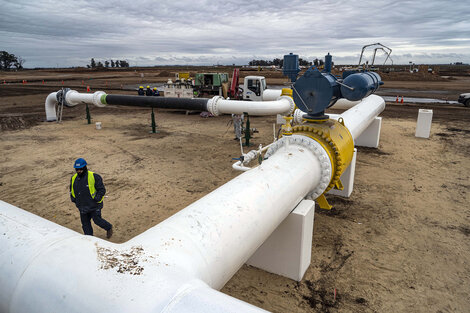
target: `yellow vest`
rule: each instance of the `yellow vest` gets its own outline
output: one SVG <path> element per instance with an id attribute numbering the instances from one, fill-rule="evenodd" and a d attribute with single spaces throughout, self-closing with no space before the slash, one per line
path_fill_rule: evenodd
<path id="1" fill-rule="evenodd" d="M 88 171 L 88 185 L 91 196 L 94 199 L 96 195 L 95 182 L 94 176 L 94 172 L 90 171 Z M 74 187 L 73 188 L 74 182 L 78 174 L 74 174 L 76 175 L 73 175 L 71 185 L 71 193 L 74 198 L 75 198 Z M 104 196 L 103 198 L 97 203 L 102 203 Z"/>

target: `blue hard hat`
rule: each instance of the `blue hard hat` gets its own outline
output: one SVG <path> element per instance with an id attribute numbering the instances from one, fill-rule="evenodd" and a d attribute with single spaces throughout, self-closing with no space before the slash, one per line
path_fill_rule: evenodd
<path id="1" fill-rule="evenodd" d="M 82 158 L 77 158 L 79 159 L 75 160 L 74 164 L 74 168 L 77 169 L 85 167 L 87 164 L 87 162 Z"/>

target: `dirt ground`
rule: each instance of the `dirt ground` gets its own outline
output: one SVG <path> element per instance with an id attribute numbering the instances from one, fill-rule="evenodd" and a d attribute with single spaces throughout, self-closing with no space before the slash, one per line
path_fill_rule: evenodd
<path id="1" fill-rule="evenodd" d="M 302 281 L 298 282 L 248 266 L 243 266 L 221 291 L 273 312 L 468 312 L 470 307 L 470 199 L 469 195 L 470 179 L 470 109 L 462 106 L 416 105 L 389 104 L 384 112 L 379 149 L 358 148 L 354 190 L 350 198 L 326 196 L 335 209 L 328 211 L 316 209 L 311 264 Z M 78 211 L 69 200 L 68 188 L 73 162 L 77 157 L 85 157 L 90 168 L 103 176 L 107 191 L 103 216 L 116 227 L 111 241 L 118 243 L 126 241 L 158 223 L 240 174 L 231 168 L 232 157 L 239 157 L 240 148 L 234 138 L 230 117 L 202 118 L 197 114 L 186 115 L 182 112 L 157 110 L 158 134 L 150 134 L 150 109 L 144 108 L 112 107 L 100 108 L 90 107 L 93 123 L 87 124 L 83 105 L 65 109 L 63 123 L 45 123 L 44 101 L 47 95 L 61 87 L 64 73 L 27 74 L 35 83 L 1 84 L 0 89 L 0 199 L 79 232 L 81 228 Z M 139 84 L 142 77 L 131 72 L 115 78 L 91 78 L 96 86 L 110 93 L 131 93 L 120 89 L 120 84 Z M 271 143 L 273 136 L 272 126 L 276 117 L 250 117 L 251 125 L 259 130 L 253 141 L 255 145 Z M 434 109 L 431 138 L 423 139 L 414 137 L 418 108 Z M 446 81 L 436 82 L 412 82 L 413 89 L 459 91 Z M 83 91 L 81 74 L 74 74 L 64 85 Z M 393 88 L 407 89 L 410 83 L 393 81 Z M 105 232 L 95 226 L 95 236 L 105 239 Z M 96 131 L 94 123 L 100 121 L 104 127 Z M 159 73 L 146 73 L 157 80 Z M 43 86 L 41 77 L 50 77 Z"/>

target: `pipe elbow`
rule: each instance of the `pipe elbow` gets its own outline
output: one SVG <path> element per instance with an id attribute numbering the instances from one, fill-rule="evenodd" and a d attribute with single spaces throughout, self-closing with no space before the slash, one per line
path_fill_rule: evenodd
<path id="1" fill-rule="evenodd" d="M 56 106 L 58 102 L 57 99 L 57 92 L 51 92 L 47 97 L 45 102 L 46 120 L 49 122 L 56 121 L 57 119 L 56 110 Z"/>
<path id="2" fill-rule="evenodd" d="M 247 167 L 243 165 L 241 161 L 238 161 L 236 162 L 232 165 L 233 170 L 234 169 L 240 171 L 247 171 L 251 169 L 250 167 Z"/>

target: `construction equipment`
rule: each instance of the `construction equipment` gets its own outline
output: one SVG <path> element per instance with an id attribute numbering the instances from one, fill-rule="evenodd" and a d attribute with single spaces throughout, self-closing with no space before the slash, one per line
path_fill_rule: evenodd
<path id="1" fill-rule="evenodd" d="M 384 65 L 390 58 L 390 60 L 393 66 L 393 61 L 391 57 L 390 56 L 392 52 L 392 49 L 380 43 L 373 43 L 375 44 L 371 44 L 363 46 L 360 57 L 358 65 L 358 67 L 362 67 L 362 61 L 364 53 L 365 52 L 366 48 L 373 47 L 375 46 L 372 57 L 371 63 L 366 62 L 366 67 L 371 66 L 371 67 L 374 65 L 376 56 L 377 50 L 382 50 L 386 55 L 387 56 L 383 64 Z"/>
<path id="2" fill-rule="evenodd" d="M 197 73 L 195 76 L 194 87 L 193 85 L 194 91 L 198 92 L 198 96 L 211 96 L 218 95 L 226 97 L 228 96 L 228 77 L 229 79 L 228 73 Z"/>
<path id="3" fill-rule="evenodd" d="M 239 87 L 239 80 L 240 70 L 237 68 L 235 68 L 232 75 L 232 78 L 229 90 L 228 91 L 228 97 L 230 97 L 232 99 L 242 99 L 243 89 Z"/>

